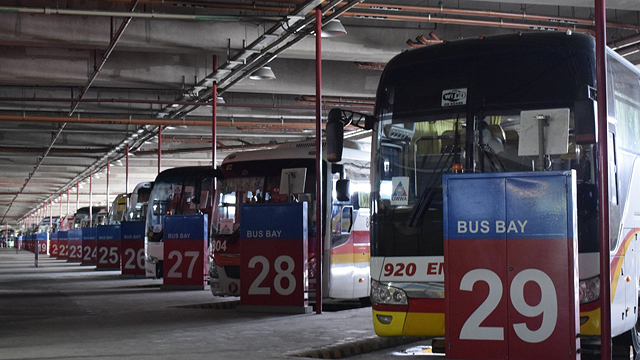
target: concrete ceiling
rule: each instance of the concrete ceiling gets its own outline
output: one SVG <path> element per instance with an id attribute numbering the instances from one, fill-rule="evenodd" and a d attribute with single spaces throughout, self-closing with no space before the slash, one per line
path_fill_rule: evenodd
<path id="1" fill-rule="evenodd" d="M 298 0 L 249 1 L 145 0 L 89 0 L 85 1 L 19 0 L 0 2 L 0 223 L 16 228 L 17 222 L 53 200 L 59 202 L 39 214 L 59 216 L 91 202 L 105 204 L 125 189 L 126 169 L 117 160 L 124 160 L 126 144 L 130 146 L 129 191 L 139 182 L 153 180 L 158 172 L 157 142 L 159 127 L 163 126 L 161 170 L 182 165 L 211 165 L 211 94 L 212 78 L 219 84 L 217 163 L 231 152 L 256 149 L 314 137 L 315 66 L 314 9 L 319 4 L 326 10 L 324 23 L 337 14 L 349 34 L 322 40 L 322 91 L 325 111 L 336 105 L 369 113 L 382 67 L 393 56 L 420 43 L 417 39 L 422 34 L 430 42 L 521 31 L 558 31 L 593 32 L 593 0 L 552 0 L 487 2 L 463 0 L 318 1 Z M 636 0 L 607 0 L 608 38 L 612 45 L 636 36 L 640 27 L 640 3 Z M 275 80 L 257 81 L 247 78 L 255 69 L 268 64 L 277 76 Z M 640 63 L 633 44 L 618 50 L 634 63 Z M 107 192 L 106 169 L 109 162 L 109 184 Z M 101 176 L 88 183 L 90 173 Z M 84 182 L 79 191 L 75 185 Z"/>

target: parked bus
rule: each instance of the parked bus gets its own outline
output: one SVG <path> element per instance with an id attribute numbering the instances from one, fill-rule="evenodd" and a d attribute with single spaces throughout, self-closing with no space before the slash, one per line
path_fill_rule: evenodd
<path id="1" fill-rule="evenodd" d="M 365 116 L 365 128 L 372 128 L 372 173 L 371 258 L 373 321 L 376 333 L 383 336 L 444 336 L 444 313 L 443 234 L 442 174 L 450 172 L 517 172 L 538 170 L 575 170 L 577 186 L 577 219 L 579 263 L 580 336 L 600 337 L 600 320 L 598 172 L 607 171 L 610 179 L 608 193 L 611 278 L 611 334 L 634 345 L 636 352 L 640 351 L 638 332 L 638 252 L 636 241 L 640 210 L 640 73 L 637 68 L 607 48 L 608 78 L 608 133 L 608 148 L 599 147 L 596 129 L 595 96 L 595 40 L 587 35 L 556 33 L 524 33 L 455 41 L 404 52 L 390 61 L 382 74 L 376 96 L 375 117 Z M 567 150 L 560 154 L 540 157 L 519 155 L 522 137 L 521 115 L 532 110 L 543 114 L 556 110 L 567 113 Z M 350 113 L 333 109 L 327 125 L 328 149 L 339 150 L 340 133 Z M 388 264 L 406 264 L 410 262 L 424 268 L 430 263 L 435 264 L 433 275 L 402 273 L 405 280 L 388 281 Z M 407 202 L 394 201 L 394 180 L 406 179 Z M 598 151 L 608 152 L 608 169 L 599 169 L 595 158 Z"/>
<path id="2" fill-rule="evenodd" d="M 252 218 L 240 218 L 242 204 L 250 202 L 267 203 L 294 201 L 308 201 L 308 251 L 310 299 L 314 299 L 316 272 L 316 249 L 318 238 L 316 230 L 316 196 L 315 141 L 285 144 L 273 149 L 235 153 L 226 157 L 221 166 L 223 177 L 217 189 L 216 198 L 217 207 L 213 223 L 216 227 L 212 239 L 209 276 L 212 295 L 240 295 L 240 247 L 237 238 L 241 222 L 251 222 Z M 324 196 L 322 240 L 324 244 L 323 265 L 323 298 L 368 300 L 370 282 L 369 273 L 369 195 L 370 153 L 354 144 L 345 150 L 344 161 L 328 166 L 325 162 L 323 176 Z M 288 190 L 287 183 L 294 187 Z"/>
<path id="3" fill-rule="evenodd" d="M 86 206 L 79 209 L 74 216 L 73 225 L 72 229 L 76 229 L 95 226 L 99 223 L 99 215 L 102 210 L 102 217 L 105 218 L 106 216 L 106 207 L 102 206 L 96 206 L 90 207 Z M 90 209 L 91 211 L 91 219 L 90 216 Z"/>
<path id="4" fill-rule="evenodd" d="M 60 225 L 58 229 L 58 231 L 67 231 L 73 228 L 75 216 L 74 214 L 68 214 L 64 216 L 60 222 Z"/>
<path id="5" fill-rule="evenodd" d="M 46 216 L 47 217 L 44 217 L 40 223 L 38 228 L 37 233 L 49 233 L 56 232 L 58 229 L 60 222 L 60 218 L 59 216 L 51 217 L 52 221 L 50 225 L 50 217 Z"/>
<path id="6" fill-rule="evenodd" d="M 211 214 L 211 195 L 212 179 L 218 172 L 213 170 L 210 166 L 200 166 L 198 167 L 184 167 L 174 168 L 162 171 L 156 178 L 149 197 L 145 233 L 145 271 L 146 277 L 161 278 L 163 273 L 163 222 L 166 215 L 182 215 Z"/>
<path id="7" fill-rule="evenodd" d="M 116 197 L 112 203 L 110 210 L 109 208 L 108 221 L 108 225 L 118 225 L 122 221 L 126 219 L 127 203 L 131 195 L 132 194 L 121 193 Z"/>
<path id="8" fill-rule="evenodd" d="M 137 184 L 130 196 L 128 205 L 126 213 L 126 221 L 145 221 L 147 213 L 148 208 L 147 207 L 148 202 L 154 183 L 155 182 L 142 182 Z"/>

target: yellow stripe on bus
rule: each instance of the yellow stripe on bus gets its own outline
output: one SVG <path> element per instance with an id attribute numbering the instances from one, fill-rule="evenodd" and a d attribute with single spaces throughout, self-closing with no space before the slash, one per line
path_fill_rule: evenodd
<path id="1" fill-rule="evenodd" d="M 445 318 L 443 313 L 426 313 L 382 311 L 372 310 L 373 316 L 374 329 L 377 335 L 385 337 L 394 336 L 445 336 Z M 380 322 L 378 316 L 383 317 L 387 319 L 391 318 L 391 322 L 387 324 Z"/>
<path id="2" fill-rule="evenodd" d="M 331 264 L 340 264 L 361 263 L 368 263 L 370 259 L 370 255 L 367 253 L 364 254 L 360 253 L 354 254 L 337 254 L 331 255 Z"/>

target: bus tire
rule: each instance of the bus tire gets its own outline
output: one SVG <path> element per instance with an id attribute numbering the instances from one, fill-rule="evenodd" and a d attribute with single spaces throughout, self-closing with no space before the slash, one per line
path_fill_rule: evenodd
<path id="1" fill-rule="evenodd" d="M 163 261 L 158 261 L 156 265 L 156 273 L 155 275 L 157 279 L 159 279 L 163 277 Z"/>

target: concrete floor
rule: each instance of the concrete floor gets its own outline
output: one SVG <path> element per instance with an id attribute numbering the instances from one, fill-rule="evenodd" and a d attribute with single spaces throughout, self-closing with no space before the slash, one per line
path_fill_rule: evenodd
<path id="1" fill-rule="evenodd" d="M 0 359 L 150 359 L 281 359 L 293 356 L 338 358 L 357 353 L 392 347 L 408 340 L 379 338 L 373 333 L 370 308 L 362 308 L 332 312 L 292 315 L 246 312 L 235 309 L 238 298 L 216 298 L 207 290 L 183 291 L 164 291 L 160 289 L 163 280 L 147 279 L 121 279 L 118 271 L 96 271 L 93 266 L 83 266 L 40 255 L 39 268 L 35 267 L 33 254 L 25 250 L 0 249 Z"/>

